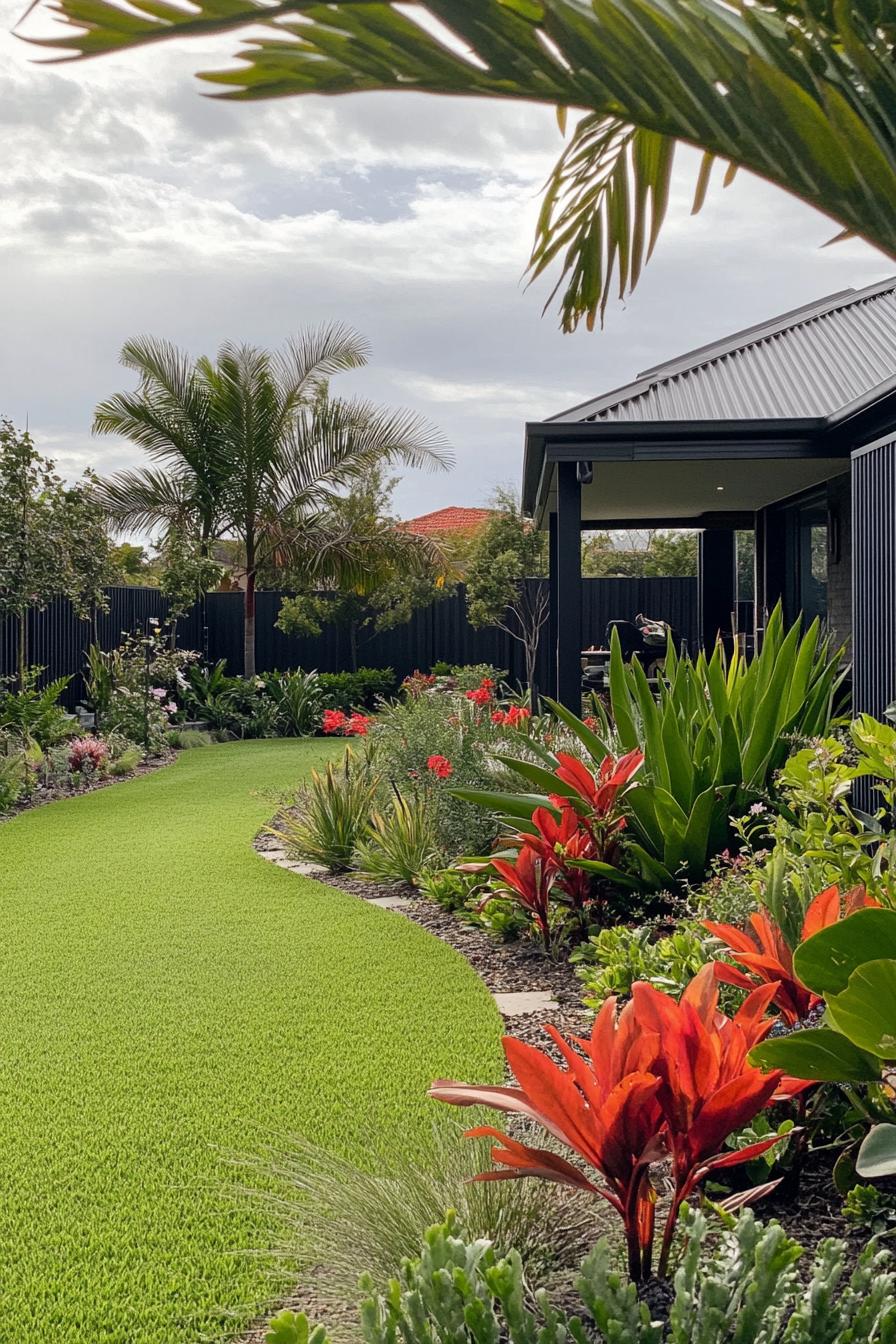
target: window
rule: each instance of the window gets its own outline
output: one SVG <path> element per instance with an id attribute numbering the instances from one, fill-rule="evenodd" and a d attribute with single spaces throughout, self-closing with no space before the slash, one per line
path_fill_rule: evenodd
<path id="1" fill-rule="evenodd" d="M 801 507 L 798 513 L 798 541 L 797 572 L 798 604 L 807 623 L 817 616 L 824 620 L 827 616 L 828 562 L 828 521 L 826 504 L 815 503 Z"/>

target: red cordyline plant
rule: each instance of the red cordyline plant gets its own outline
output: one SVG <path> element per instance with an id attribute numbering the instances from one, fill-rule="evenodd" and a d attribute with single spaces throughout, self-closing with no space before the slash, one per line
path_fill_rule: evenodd
<path id="1" fill-rule="evenodd" d="M 806 1018 L 813 1008 L 822 1002 L 820 996 L 811 992 L 796 976 L 793 966 L 793 953 L 776 922 L 764 910 L 750 915 L 751 933 L 729 924 L 703 921 L 703 926 L 723 943 L 739 966 L 732 966 L 719 960 L 713 963 L 716 980 L 751 991 L 758 984 L 772 984 L 776 986 L 772 1002 L 786 1024 L 793 1026 Z M 839 886 L 833 885 L 818 894 L 809 905 L 800 934 L 801 942 L 859 909 L 880 904 L 860 885 L 846 893 L 842 900 Z"/>
<path id="2" fill-rule="evenodd" d="M 531 1119 L 580 1159 L 590 1172 L 554 1152 L 523 1143 L 488 1125 L 469 1130 L 468 1137 L 496 1139 L 491 1155 L 497 1167 L 475 1178 L 492 1181 L 537 1176 L 603 1197 L 623 1220 L 630 1275 L 638 1282 L 651 1275 L 657 1195 L 651 1180 L 652 1165 L 669 1159 L 674 1189 L 663 1235 L 658 1272 L 666 1274 L 676 1224 L 682 1204 L 710 1172 L 747 1162 L 779 1142 L 777 1135 L 732 1152 L 722 1150 L 726 1137 L 749 1124 L 770 1102 L 788 1097 L 804 1085 L 784 1080 L 780 1071 L 764 1074 L 747 1062 L 748 1051 L 766 1036 L 774 1021 L 764 1016 L 775 989 L 771 985 L 754 989 L 732 1019 L 720 1012 L 712 967 L 706 966 L 690 983 L 679 1002 L 645 983 L 635 984 L 631 1001 L 617 1015 L 615 998 L 607 999 L 596 1017 L 590 1039 L 565 1040 L 553 1026 L 546 1029 L 564 1061 L 558 1064 L 545 1052 L 512 1037 L 504 1037 L 504 1050 L 518 1087 L 489 1087 L 438 1080 L 429 1091 L 432 1098 L 461 1106 L 482 1106 Z M 728 1206 L 739 1206 L 771 1188 L 767 1185 L 733 1197 Z"/>

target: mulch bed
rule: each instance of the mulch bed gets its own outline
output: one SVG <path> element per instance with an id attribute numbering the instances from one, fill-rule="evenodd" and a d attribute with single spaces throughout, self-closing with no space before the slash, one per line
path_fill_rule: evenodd
<path id="1" fill-rule="evenodd" d="M 560 1007 L 507 1018 L 508 1033 L 557 1054 L 543 1029 L 549 1023 L 565 1035 L 588 1036 L 594 1016 L 581 1005 L 581 985 L 568 961 L 553 961 L 531 943 L 503 942 L 421 896 L 414 888 L 402 883 L 385 884 L 366 882 L 351 874 L 333 875 L 320 871 L 314 879 L 366 900 L 393 895 L 409 902 L 399 911 L 463 954 L 492 993 L 547 990 Z M 802 1262 L 808 1271 L 812 1248 L 826 1237 L 844 1238 L 849 1244 L 850 1260 L 856 1259 L 868 1241 L 868 1231 L 848 1224 L 842 1214 L 842 1198 L 835 1190 L 832 1178 L 833 1155 L 827 1151 L 808 1156 L 797 1184 L 785 1182 L 757 1206 L 757 1216 L 764 1221 L 774 1218 L 808 1251 Z M 354 1310 L 334 1313 L 330 1301 L 317 1319 L 331 1320 L 342 1335 L 356 1318 Z M 668 1295 L 668 1285 L 655 1282 L 645 1286 L 645 1295 L 657 1308 Z M 312 1320 L 317 1303 L 302 1294 L 282 1305 L 308 1312 Z M 238 1344 L 263 1344 L 265 1331 L 262 1327 L 240 1338 Z M 273 836 L 260 835 L 255 842 L 257 850 L 281 847 Z M 580 1312 L 582 1306 L 571 1296 L 568 1306 Z"/>
<path id="2" fill-rule="evenodd" d="M 6 812 L 0 812 L 0 824 L 23 812 L 57 801 L 81 796 L 94 791 L 126 782 L 146 774 L 152 773 L 171 764 L 177 756 L 178 752 L 170 751 L 164 756 L 145 761 L 126 774 L 95 779 L 78 789 L 40 786 L 30 797 L 17 803 Z"/>

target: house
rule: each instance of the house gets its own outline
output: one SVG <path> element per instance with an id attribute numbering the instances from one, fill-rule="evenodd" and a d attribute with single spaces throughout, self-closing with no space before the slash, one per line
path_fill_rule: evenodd
<path id="1" fill-rule="evenodd" d="M 557 650 L 557 696 L 571 708 L 580 706 L 580 650 L 597 632 L 583 631 L 581 612 L 581 530 L 650 527 L 700 529 L 699 600 L 702 639 L 711 648 L 719 632 L 730 630 L 735 601 L 736 533 L 755 532 L 755 638 L 761 640 L 766 613 L 781 599 L 787 619 L 819 614 L 852 651 L 854 708 L 879 715 L 896 696 L 896 277 L 863 289 L 843 291 L 647 370 L 631 383 L 549 419 L 526 425 L 522 504 L 550 535 L 551 647 Z"/>
<path id="2" fill-rule="evenodd" d="M 469 536 L 473 535 L 482 529 L 492 515 L 492 510 L 485 508 L 473 508 L 450 506 L 401 523 L 400 527 L 404 530 L 417 535 L 446 539 L 447 537 L 460 535 Z"/>

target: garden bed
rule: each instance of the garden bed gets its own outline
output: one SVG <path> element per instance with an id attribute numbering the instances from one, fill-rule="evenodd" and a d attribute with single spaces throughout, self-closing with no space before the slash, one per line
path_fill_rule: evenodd
<path id="1" fill-rule="evenodd" d="M 173 763 L 179 753 L 171 751 L 163 756 L 144 761 L 125 774 L 92 779 L 77 789 L 57 787 L 40 787 L 31 795 L 18 801 L 10 808 L 0 813 L 0 825 L 21 813 L 58 801 L 75 798 L 112 786 L 126 782 L 157 771 Z"/>

